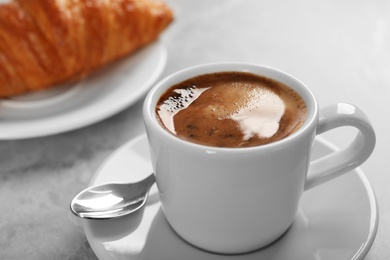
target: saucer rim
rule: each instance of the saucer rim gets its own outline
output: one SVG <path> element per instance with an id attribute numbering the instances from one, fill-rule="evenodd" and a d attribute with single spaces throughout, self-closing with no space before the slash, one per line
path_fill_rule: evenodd
<path id="1" fill-rule="evenodd" d="M 378 229 L 379 223 L 379 209 L 378 204 L 375 193 L 367 177 L 361 167 L 358 167 L 350 171 L 356 173 L 361 181 L 367 193 L 368 198 L 370 207 L 371 214 L 369 234 L 367 240 L 363 243 L 359 249 L 351 259 L 352 260 L 364 260 L 371 248 L 375 240 Z M 316 136 L 315 140 L 331 149 L 331 150 L 336 151 L 341 150 L 336 145 L 321 136 Z"/>
<path id="2" fill-rule="evenodd" d="M 370 183 L 363 170 L 359 167 L 358 167 L 350 171 L 357 175 L 366 193 L 370 208 L 371 217 L 369 223 L 369 229 L 368 234 L 365 240 L 350 260 L 362 260 L 366 257 L 372 246 L 375 240 L 378 229 L 379 223 L 379 215 L 378 204 L 375 193 Z M 108 163 L 119 154 L 124 152 L 126 150 L 131 149 L 131 147 L 147 138 L 145 132 L 131 139 L 120 147 L 105 159 L 101 165 L 91 179 L 88 185 L 89 186 L 95 185 L 96 180 L 106 165 Z M 316 142 L 317 142 L 333 151 L 339 150 L 339 148 L 331 142 L 320 136 L 316 136 Z M 96 252 L 91 244 L 90 239 L 85 231 L 86 225 L 88 220 L 83 220 L 82 225 L 88 241 L 89 242 L 94 253 L 98 256 Z"/>

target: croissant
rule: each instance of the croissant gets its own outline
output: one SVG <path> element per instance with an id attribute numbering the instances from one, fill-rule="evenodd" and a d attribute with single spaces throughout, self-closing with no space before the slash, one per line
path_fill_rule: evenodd
<path id="1" fill-rule="evenodd" d="M 100 67 L 132 53 L 141 47 L 155 40 L 173 19 L 173 14 L 168 6 L 157 0 L 16 0 L 12 2 L 0 5 L 0 97 L 9 97 L 26 93 L 32 91 L 49 88 L 65 81 L 80 79 Z"/>

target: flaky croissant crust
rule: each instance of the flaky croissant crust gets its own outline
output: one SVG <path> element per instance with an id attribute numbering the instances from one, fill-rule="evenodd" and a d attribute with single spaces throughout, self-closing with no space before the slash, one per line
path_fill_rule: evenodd
<path id="1" fill-rule="evenodd" d="M 65 81 L 81 78 L 103 65 L 111 62 L 129 54 L 148 43 L 156 39 L 172 20 L 174 16 L 168 6 L 157 0 L 16 0 L 10 3 L 0 5 L 0 97 L 8 97 L 40 89 L 44 89 Z"/>

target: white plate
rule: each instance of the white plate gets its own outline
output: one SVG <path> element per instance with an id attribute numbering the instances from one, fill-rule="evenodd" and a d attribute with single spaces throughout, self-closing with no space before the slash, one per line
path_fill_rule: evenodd
<path id="1" fill-rule="evenodd" d="M 64 132 L 86 126 L 104 119 L 124 109 L 139 100 L 149 89 L 161 74 L 165 66 L 167 54 L 162 42 L 156 41 L 130 56 L 95 73 L 89 77 L 70 86 L 64 86 L 36 93 L 26 95 L 16 98 L 0 100 L 0 139 L 17 139 L 35 137 Z"/>
<path id="2" fill-rule="evenodd" d="M 277 241 L 265 248 L 249 254 L 241 255 L 220 255 L 206 252 L 196 248 L 180 239 L 170 228 L 162 212 L 156 187 L 152 187 L 149 200 L 143 210 L 122 218 L 113 220 L 82 220 L 84 231 L 93 250 L 99 259 L 151 259 L 168 260 L 177 259 L 196 260 L 201 259 L 224 260 L 228 259 L 265 260 L 352 260 L 363 259 L 370 249 L 376 235 L 378 223 L 378 216 L 376 200 L 371 187 L 364 174 L 359 168 L 351 172 L 318 187 L 304 193 L 296 218 L 290 229 Z M 110 157 L 97 173 L 90 185 L 113 181 L 123 182 L 140 180 L 152 171 L 146 137 L 142 135 L 126 144 Z M 330 152 L 336 148 L 319 137 L 314 146 L 313 157 L 315 158 Z"/>

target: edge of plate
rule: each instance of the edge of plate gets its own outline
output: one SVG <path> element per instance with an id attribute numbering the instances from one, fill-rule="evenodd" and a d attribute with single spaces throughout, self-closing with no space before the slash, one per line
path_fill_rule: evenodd
<path id="1" fill-rule="evenodd" d="M 120 102 L 114 109 L 110 109 L 102 113 L 96 114 L 86 118 L 80 118 L 76 120 L 71 124 L 62 124 L 59 122 L 51 122 L 52 124 L 51 128 L 40 127 L 30 128 L 23 122 L 18 122 L 23 129 L 27 128 L 29 131 L 14 131 L 12 132 L 0 130 L 0 140 L 18 140 L 38 137 L 42 137 L 66 132 L 87 126 L 96 123 L 116 114 L 133 104 L 149 91 L 150 87 L 158 80 L 158 78 L 162 73 L 165 67 L 167 60 L 167 51 L 162 41 L 159 40 L 154 43 L 152 43 L 158 51 L 158 58 L 156 62 L 158 63 L 154 71 L 151 73 L 149 78 L 144 83 L 145 87 L 140 91 L 136 97 L 131 97 Z M 38 119 L 36 123 L 41 124 L 48 120 L 42 119 Z"/>

